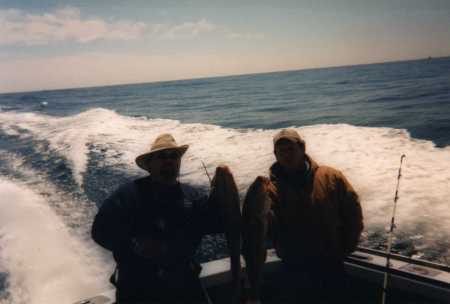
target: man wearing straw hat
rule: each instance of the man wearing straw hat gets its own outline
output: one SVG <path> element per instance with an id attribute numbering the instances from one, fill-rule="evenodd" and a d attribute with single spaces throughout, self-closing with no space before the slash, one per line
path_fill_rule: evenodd
<path id="1" fill-rule="evenodd" d="M 117 270 L 112 280 L 116 287 L 116 303 L 202 303 L 204 297 L 198 276 L 200 271 L 200 266 L 193 262 L 193 257 L 204 234 L 223 232 L 223 226 L 217 205 L 210 202 L 195 189 L 178 181 L 182 157 L 189 145 L 178 145 L 170 134 L 162 134 L 156 138 L 148 152 L 138 156 L 135 164 L 151 174 L 122 186 L 104 202 L 95 218 L 92 228 L 92 237 L 99 244 L 112 252 L 117 265 Z"/>

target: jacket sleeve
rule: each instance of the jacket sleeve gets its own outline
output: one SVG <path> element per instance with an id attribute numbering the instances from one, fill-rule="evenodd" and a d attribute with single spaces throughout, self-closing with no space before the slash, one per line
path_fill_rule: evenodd
<path id="1" fill-rule="evenodd" d="M 364 227 L 363 222 L 363 217 L 361 205 L 357 194 L 349 182 L 342 173 L 339 172 L 337 182 L 339 197 L 339 202 L 340 214 L 343 225 L 343 250 L 344 255 L 348 255 L 356 249 L 362 231 Z"/>
<path id="2" fill-rule="evenodd" d="M 196 231 L 201 235 L 223 233 L 225 229 L 224 228 L 224 223 L 222 215 L 220 211 L 219 205 L 214 200 L 211 196 L 206 196 L 206 189 L 202 189 L 196 188 L 188 184 L 181 184 L 182 189 L 183 193 L 185 199 L 192 202 L 194 208 L 195 220 L 194 218 L 195 227 Z"/>
<path id="3" fill-rule="evenodd" d="M 116 261 L 119 260 L 130 253 L 131 249 L 131 239 L 132 223 L 131 206 L 132 202 L 130 201 L 131 197 L 127 197 L 127 194 L 122 187 L 105 200 L 101 206 L 93 222 L 91 234 L 93 240 L 101 246 L 113 252 Z"/>
<path id="4" fill-rule="evenodd" d="M 204 196 L 197 201 L 197 208 L 199 220 L 201 223 L 201 235 L 222 233 L 225 232 L 224 218 L 217 203 L 210 197 Z"/>

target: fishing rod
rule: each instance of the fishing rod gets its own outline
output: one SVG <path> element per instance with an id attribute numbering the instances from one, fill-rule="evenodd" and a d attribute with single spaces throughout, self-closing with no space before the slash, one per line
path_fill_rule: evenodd
<path id="1" fill-rule="evenodd" d="M 201 160 L 200 160 L 207 176 L 211 185 L 212 181 L 212 180 L 203 161 Z"/>
<path id="2" fill-rule="evenodd" d="M 202 292 L 207 303 L 208 304 L 213 304 L 213 303 L 205 286 L 203 282 L 200 279 L 200 284 Z M 209 180 L 211 186 L 212 183 L 212 180 L 210 176 L 206 167 L 206 166 L 202 160 L 200 160 L 207 176 Z"/>
<path id="3" fill-rule="evenodd" d="M 401 176 L 401 172 L 403 160 L 406 156 L 407 155 L 403 154 L 400 160 L 400 164 L 398 172 L 397 183 L 394 199 L 393 213 L 392 215 L 390 229 L 389 233 L 388 242 L 386 261 L 386 270 L 384 276 L 383 288 L 382 299 L 382 304 L 386 304 L 386 295 L 390 269 L 390 260 L 392 241 L 393 235 L 393 231 L 395 228 L 395 218 L 397 202 L 399 197 L 398 198 L 398 193 Z"/>
<path id="4" fill-rule="evenodd" d="M 205 299 L 207 304 L 213 304 L 213 303 L 205 286 L 204 284 L 200 279 L 200 284 L 201 290 Z M 210 176 L 207 170 L 206 166 L 202 160 L 200 160 L 207 176 L 209 180 L 211 186 L 212 181 Z"/>

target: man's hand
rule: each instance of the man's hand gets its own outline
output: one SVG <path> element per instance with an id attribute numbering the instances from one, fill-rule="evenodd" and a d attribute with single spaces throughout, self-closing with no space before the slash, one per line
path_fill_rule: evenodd
<path id="1" fill-rule="evenodd" d="M 147 237 L 139 237 L 133 239 L 133 251 L 139 256 L 145 258 L 152 259 L 156 259 L 161 258 L 165 255 L 167 251 L 167 247 L 164 241 L 152 239 Z"/>

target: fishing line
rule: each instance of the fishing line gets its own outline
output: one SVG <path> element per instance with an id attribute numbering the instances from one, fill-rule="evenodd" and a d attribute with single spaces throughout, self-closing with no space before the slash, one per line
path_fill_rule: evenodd
<path id="1" fill-rule="evenodd" d="M 200 160 L 207 176 L 211 185 L 212 181 L 212 180 L 203 161 L 201 160 Z"/>

